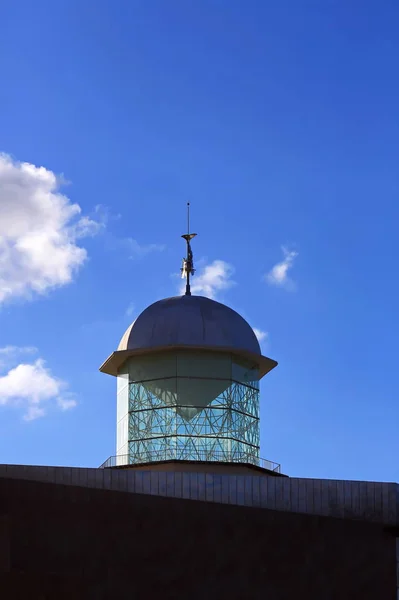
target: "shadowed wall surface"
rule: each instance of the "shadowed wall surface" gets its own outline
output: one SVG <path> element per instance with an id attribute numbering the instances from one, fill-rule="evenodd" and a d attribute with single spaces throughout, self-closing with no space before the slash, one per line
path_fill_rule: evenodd
<path id="1" fill-rule="evenodd" d="M 373 522 L 399 527 L 399 484 L 393 483 L 307 479 L 280 477 L 231 474 L 231 465 L 227 466 L 223 474 L 212 473 L 215 463 L 208 463 L 209 472 L 187 472 L 156 470 L 145 471 L 128 468 L 106 469 L 18 465 L 0 465 L 0 477 L 10 478 L 111 490 L 136 494 L 149 494 L 153 495 L 263 508 L 267 509 Z"/>
<path id="2" fill-rule="evenodd" d="M 179 598 L 282 599 L 298 597 L 321 599 L 395 600 L 396 596 L 396 551 L 395 536 L 380 525 L 340 519 L 137 494 L 4 478 L 0 482 L 0 598 L 24 598 Z"/>

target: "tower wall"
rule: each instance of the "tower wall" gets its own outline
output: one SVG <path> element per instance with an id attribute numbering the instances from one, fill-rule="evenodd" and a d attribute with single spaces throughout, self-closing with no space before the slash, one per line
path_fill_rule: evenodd
<path id="1" fill-rule="evenodd" d="M 195 350 L 157 353 L 128 359 L 118 374 L 117 427 L 117 455 L 126 457 L 122 462 L 135 463 L 148 463 L 161 460 L 191 460 L 258 463 L 259 457 L 259 372 L 257 366 L 226 353 Z"/>
<path id="2" fill-rule="evenodd" d="M 118 374 L 117 381 L 117 429 L 116 452 L 117 456 L 124 456 L 128 454 L 128 446 L 129 414 L 129 375 L 127 371 Z"/>

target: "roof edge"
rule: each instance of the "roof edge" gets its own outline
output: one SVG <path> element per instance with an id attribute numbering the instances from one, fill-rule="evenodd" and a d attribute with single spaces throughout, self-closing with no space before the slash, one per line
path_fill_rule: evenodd
<path id="1" fill-rule="evenodd" d="M 259 367 L 260 373 L 260 379 L 262 378 L 278 365 L 278 362 L 273 359 L 244 350 L 235 350 L 231 348 L 224 347 L 206 346 L 176 345 L 168 346 L 152 348 L 129 350 L 118 350 L 113 352 L 98 369 L 102 372 L 113 376 L 117 376 L 120 369 L 126 361 L 130 357 L 152 354 L 156 354 L 160 352 L 168 352 L 178 350 L 201 350 L 224 353 L 250 360 L 254 362 Z"/>

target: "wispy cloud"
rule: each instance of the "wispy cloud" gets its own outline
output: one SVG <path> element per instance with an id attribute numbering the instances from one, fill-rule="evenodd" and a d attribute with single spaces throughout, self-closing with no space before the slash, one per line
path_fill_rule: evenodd
<path id="1" fill-rule="evenodd" d="M 38 351 L 36 347 L 30 346 L 20 347 L 12 345 L 10 345 L 0 348 L 0 370 L 5 369 L 8 365 L 12 365 L 15 361 L 18 356 L 37 353 Z"/>
<path id="2" fill-rule="evenodd" d="M 38 351 L 36 347 L 30 346 L 19 347 L 17 346 L 10 345 L 2 348 L 0 348 L 0 355 L 7 356 L 11 356 L 17 354 L 30 354 L 35 353 Z"/>
<path id="3" fill-rule="evenodd" d="M 259 342 L 261 342 L 267 339 L 268 335 L 268 333 L 257 328 L 253 328 L 253 330 Z"/>
<path id="4" fill-rule="evenodd" d="M 96 234 L 103 226 L 101 220 L 81 215 L 81 209 L 79 205 L 70 201 L 68 197 L 60 193 L 60 186 L 65 182 L 50 170 L 27 163 L 18 162 L 5 154 L 0 154 L 0 304 L 7 300 L 30 297 L 35 294 L 43 294 L 52 289 L 70 283 L 87 258 L 87 251 L 76 243 L 79 239 Z"/>
<path id="5" fill-rule="evenodd" d="M 130 318 L 134 313 L 135 309 L 135 306 L 133 302 L 131 302 L 128 306 L 125 312 L 126 316 Z"/>
<path id="6" fill-rule="evenodd" d="M 22 362 L 8 369 L 0 378 L 0 405 L 22 407 L 24 413 L 23 418 L 29 421 L 44 416 L 51 401 L 55 402 L 61 410 L 67 410 L 74 407 L 77 403 L 73 395 L 69 392 L 67 383 L 53 375 L 42 358 L 38 358 L 33 362 Z M 9 359 L 16 358 L 18 354 L 33 353 L 36 349 L 29 347 L 22 347 L 8 346 L 0 349 L 0 356 L 5 356 Z M 4 370 L 4 364 L 0 365 L 0 369 Z"/>
<path id="7" fill-rule="evenodd" d="M 113 214 L 107 206 L 99 204 L 94 207 L 93 213 L 89 216 L 81 217 L 74 227 L 76 238 L 85 237 L 92 237 L 105 231 L 109 222 L 121 219 L 121 213 Z"/>
<path id="8" fill-rule="evenodd" d="M 96 220 L 107 225 L 109 221 L 113 221 L 120 220 L 123 216 L 119 213 L 113 213 L 108 206 L 101 204 L 97 204 L 94 209 L 94 216 Z"/>
<path id="9" fill-rule="evenodd" d="M 165 245 L 158 243 L 141 243 L 132 237 L 119 237 L 108 231 L 106 238 L 106 246 L 108 251 L 116 251 L 121 254 L 126 258 L 130 260 L 136 260 L 141 259 L 153 252 L 161 252 L 165 250 Z"/>
<path id="10" fill-rule="evenodd" d="M 63 396 L 58 396 L 56 400 L 58 405 L 61 410 L 65 411 L 75 407 L 77 404 L 73 394 L 64 392 Z"/>
<path id="11" fill-rule="evenodd" d="M 156 243 L 144 244 L 140 244 L 136 239 L 132 238 L 127 238 L 123 240 L 123 241 L 128 251 L 128 258 L 131 259 L 141 258 L 153 252 L 160 252 L 165 250 L 165 245 Z"/>
<path id="12" fill-rule="evenodd" d="M 234 268 L 228 263 L 222 260 L 215 260 L 198 271 L 190 281 L 191 289 L 191 293 L 199 295 L 203 295 L 213 299 L 217 296 L 219 292 L 226 290 L 232 287 L 235 283 L 232 279 L 234 272 Z M 179 287 L 180 293 L 184 294 L 185 284 L 183 281 Z"/>
<path id="13" fill-rule="evenodd" d="M 299 255 L 296 251 L 290 251 L 286 248 L 282 246 L 282 251 L 284 256 L 283 260 L 275 265 L 266 276 L 266 280 L 269 284 L 286 288 L 286 289 L 290 290 L 294 289 L 295 285 L 291 278 L 289 277 L 288 273 L 293 266 L 295 258 Z"/>

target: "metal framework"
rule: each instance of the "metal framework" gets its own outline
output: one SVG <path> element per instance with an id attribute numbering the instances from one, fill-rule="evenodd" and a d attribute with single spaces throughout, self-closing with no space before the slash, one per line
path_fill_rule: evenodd
<path id="1" fill-rule="evenodd" d="M 277 473 L 281 473 L 281 465 L 273 461 L 266 459 L 253 457 L 246 455 L 241 456 L 236 453 L 233 457 L 228 457 L 229 461 L 226 461 L 226 455 L 225 451 L 220 457 L 217 452 L 212 452 L 212 462 L 227 462 L 242 463 L 259 467 Z M 121 454 L 111 456 L 99 466 L 102 469 L 109 468 L 146 465 L 149 461 L 142 463 L 133 462 L 131 455 L 122 455 Z M 161 453 L 155 451 L 151 458 L 151 462 L 155 463 L 164 462 L 170 462 L 174 460 L 166 457 Z M 201 453 L 199 453 L 198 460 L 200 462 L 209 462 L 206 453 L 203 457 Z"/>
<path id="2" fill-rule="evenodd" d="M 157 395 L 153 394 L 154 382 L 129 382 L 128 431 L 129 464 L 152 462 L 156 460 L 200 460 L 230 462 L 249 462 L 255 464 L 259 461 L 260 434 L 259 419 L 259 381 L 241 382 L 229 381 L 226 389 L 205 406 L 196 406 L 191 403 L 186 404 L 180 399 L 177 405 L 174 396 Z M 192 378 L 176 377 L 176 386 L 181 380 Z M 202 384 L 194 379 L 190 381 L 193 386 Z"/>

